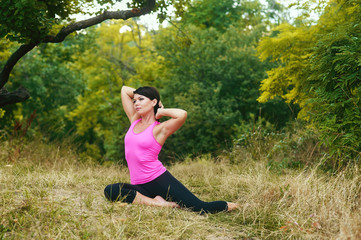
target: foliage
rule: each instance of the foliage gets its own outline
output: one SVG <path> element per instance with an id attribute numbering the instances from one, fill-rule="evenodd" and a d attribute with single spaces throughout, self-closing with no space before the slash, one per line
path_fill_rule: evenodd
<path id="1" fill-rule="evenodd" d="M 288 102 L 294 102 L 298 104 L 302 107 L 304 106 L 305 93 L 300 89 L 303 82 L 307 75 L 307 60 L 310 56 L 310 45 L 314 42 L 312 32 L 308 26 L 295 27 L 287 23 L 284 23 L 273 29 L 273 33 L 276 37 L 271 35 L 262 39 L 257 47 L 260 59 L 263 61 L 269 60 L 279 62 L 278 66 L 272 69 L 267 72 L 268 77 L 262 81 L 260 89 L 262 93 L 258 100 L 260 102 L 265 102 L 277 96 L 280 96 Z"/>
<path id="2" fill-rule="evenodd" d="M 0 126 L 4 128 L 12 125 L 14 120 L 28 116 L 35 110 L 37 113 L 35 129 L 51 139 L 59 138 L 59 140 L 71 132 L 72 124 L 64 118 L 66 114 L 73 109 L 76 102 L 76 98 L 80 93 L 84 91 L 85 86 L 80 72 L 73 67 L 76 56 L 80 55 L 86 48 L 91 46 L 93 40 L 88 36 L 79 33 L 77 36 L 69 38 L 59 45 L 51 44 L 47 44 L 35 49 L 31 52 L 19 63 L 19 67 L 13 73 L 13 80 L 9 86 L 14 89 L 21 84 L 29 89 L 31 94 L 31 98 L 22 104 L 12 105 L 6 106 L 7 112 L 4 120 Z"/>
<path id="3" fill-rule="evenodd" d="M 213 27 L 219 30 L 226 28 L 239 19 L 239 18 L 242 13 L 242 9 L 239 3 L 240 1 L 229 0 L 223 1 L 212 0 L 208 1 L 197 0 L 192 2 L 192 3 L 184 17 L 184 20 L 193 24 L 199 26 L 206 28 Z"/>
<path id="4" fill-rule="evenodd" d="M 16 41 L 22 43 L 26 43 L 39 40 L 50 34 L 56 34 L 58 30 L 62 27 L 64 23 L 68 23 L 74 21 L 75 14 L 98 14 L 111 8 L 116 3 L 122 0 L 65 0 L 61 1 L 43 0 L 1 0 L 0 19 L 0 38 L 6 37 L 12 41 Z M 167 13 L 167 9 L 172 5 L 176 10 L 176 15 L 179 16 L 184 12 L 189 0 L 176 1 L 172 0 L 162 0 L 156 2 L 155 11 L 159 11 L 159 19 L 163 21 Z M 149 2 L 146 0 L 134 0 L 128 3 L 129 7 L 138 8 L 143 7 Z M 95 5 L 98 10 L 93 12 L 89 9 L 95 9 Z"/>
<path id="5" fill-rule="evenodd" d="M 288 122 L 282 129 L 277 129 L 269 122 L 262 118 L 255 119 L 253 115 L 251 122 L 245 122 L 238 127 L 237 132 L 237 136 L 234 141 L 234 151 L 226 155 L 233 164 L 237 164 L 237 154 L 247 156 L 254 160 L 262 161 L 266 161 L 270 170 L 281 174 L 290 169 L 299 169 L 306 168 L 325 158 L 325 154 L 328 150 L 324 145 L 320 143 L 319 135 L 315 129 L 311 129 L 307 127 L 306 123 L 300 120 Z M 322 169 L 326 171 L 334 171 L 337 167 L 334 160 L 330 158 L 323 162 Z"/>
<path id="6" fill-rule="evenodd" d="M 360 127 L 361 123 L 361 58 L 361 29 L 359 25 L 361 18 L 361 3 L 357 1 L 340 1 L 339 5 L 331 6 L 327 9 L 325 14 L 320 20 L 320 24 L 324 25 L 331 18 L 336 19 L 325 29 L 326 34 L 320 36 L 314 48 L 314 52 L 311 61 L 311 72 L 306 86 L 312 95 L 309 104 L 312 109 L 312 120 L 320 129 L 323 134 L 323 139 L 332 149 L 331 154 L 336 153 L 340 156 L 341 153 L 346 153 L 349 157 L 353 157 L 357 154 L 361 154 L 361 131 Z"/>
<path id="7" fill-rule="evenodd" d="M 270 63 L 261 63 L 255 55 L 255 46 L 268 27 L 281 18 L 280 8 L 276 3 L 274 8 L 265 9 L 258 1 L 197 1 L 190 3 L 185 1 L 180 4 L 188 4 L 189 12 L 183 12 L 180 23 L 172 22 L 174 26 L 150 33 L 133 21 L 108 21 L 97 27 L 93 27 L 69 38 L 61 45 L 48 44 L 37 48 L 25 57 L 20 63 L 20 68 L 13 71 L 14 79 L 8 86 L 15 88 L 21 83 L 30 90 L 32 98 L 23 104 L 4 108 L 6 113 L 2 126 L 11 126 L 10 119 L 20 119 L 36 110 L 35 128 L 52 140 L 62 138 L 76 132 L 75 139 L 84 153 L 83 158 L 89 157 L 102 161 L 123 159 L 123 137 L 129 125 L 121 106 L 120 89 L 123 84 L 133 86 L 150 85 L 160 88 L 165 107 L 179 107 L 188 110 L 188 120 L 184 127 L 169 139 L 164 149 L 167 157 L 177 154 L 194 154 L 219 151 L 233 144 L 233 138 L 238 136 L 241 126 L 250 119 L 251 115 L 265 119 L 278 127 L 283 126 L 290 117 L 291 113 L 286 105 L 278 99 L 265 104 L 257 103 L 259 81 L 265 77 L 264 72 Z M 203 23 L 200 18 L 204 12 L 212 17 Z M 127 25 L 130 31 L 123 31 Z M 224 11 L 229 12 L 225 18 Z M 249 131 L 246 127 L 242 131 Z"/>
<path id="8" fill-rule="evenodd" d="M 61 28 L 63 23 L 74 21 L 74 14 L 98 14 L 109 8 L 120 0 L 98 0 L 94 1 L 90 0 L 66 0 L 62 1 L 42 0 L 2 0 L 1 4 L 0 19 L 0 38 L 6 37 L 13 41 L 24 43 L 41 39 L 50 34 L 54 34 L 56 30 Z M 88 10 L 96 5 L 100 6 L 96 12 L 92 12 Z M 141 5 L 145 5 L 147 1 L 142 0 L 140 1 L 134 1 Z M 166 7 L 170 4 L 167 4 L 163 7 Z"/>
<path id="9" fill-rule="evenodd" d="M 184 21 L 175 27 L 161 30 L 155 39 L 157 51 L 163 58 L 162 84 L 164 88 L 162 92 L 165 106 L 178 107 L 188 111 L 188 118 L 186 123 L 174 138 L 170 138 L 165 147 L 169 154 L 177 153 L 182 154 L 187 153 L 212 152 L 231 146 L 236 126 L 244 120 L 248 120 L 251 112 L 256 115 L 264 106 L 257 103 L 259 81 L 264 78 L 264 74 L 267 64 L 262 64 L 255 55 L 255 45 L 267 27 L 261 11 L 261 5 L 257 2 L 244 1 L 238 5 L 238 1 L 215 1 L 196 1 L 194 7 L 184 17 Z M 225 7 L 220 9 L 235 8 L 233 14 L 239 14 L 228 21 L 222 21 L 224 16 L 219 12 L 211 11 L 221 5 Z M 197 10 L 204 12 L 212 12 L 211 22 L 206 23 L 199 22 Z M 287 112 L 286 106 L 279 104 L 283 107 L 283 111 Z"/>
<path id="10" fill-rule="evenodd" d="M 261 5 L 259 1 L 235 0 L 226 0 L 222 1 L 212 0 L 207 1 L 199 0 L 195 0 L 190 3 L 186 13 L 184 13 L 182 20 L 186 23 L 195 25 L 202 28 L 208 28 L 213 27 L 221 31 L 226 29 L 237 21 L 240 24 L 239 20 L 241 19 L 243 27 L 247 27 L 251 28 L 258 24 L 262 21 L 265 24 L 271 24 L 271 22 L 278 22 L 285 18 L 283 5 L 273 0 L 269 0 Z"/>
<path id="11" fill-rule="evenodd" d="M 168 14 L 169 14 L 169 8 L 172 8 L 174 11 L 174 16 L 177 17 L 182 17 L 187 10 L 191 1 L 192 0 L 157 0 L 156 3 L 156 7 L 155 5 L 154 11 L 158 13 L 158 18 L 160 22 L 162 22 L 166 19 Z M 130 3 L 127 3 L 128 7 L 137 9 L 138 8 L 144 7 L 147 3 L 147 1 L 141 0 L 134 0 Z"/>
<path id="12" fill-rule="evenodd" d="M 87 0 L 68 0 L 55 3 L 53 2 L 39 0 L 33 1 L 24 0 L 10 1 L 2 1 L 3 10 L 0 15 L 1 25 L 0 39 L 4 37 L 8 39 L 22 44 L 10 57 L 3 68 L 0 77 L 0 87 L 2 88 L 8 82 L 9 76 L 17 62 L 30 51 L 42 43 L 58 43 L 64 41 L 65 38 L 76 31 L 82 30 L 102 22 L 108 19 L 121 19 L 125 20 L 133 17 L 137 17 L 152 12 L 156 4 L 155 0 L 132 1 L 131 5 L 135 3 L 145 5 L 143 9 L 136 8 L 118 11 L 104 11 L 120 0 L 99 0 L 95 1 Z M 9 93 L 5 88 L 0 94 L 1 106 L 21 102 L 27 100 L 30 96 L 26 88 L 21 86 L 16 90 Z M 101 6 L 95 17 L 85 20 L 71 23 L 75 13 L 92 13 L 82 9 L 85 2 L 88 6 L 97 7 Z M 183 7 L 179 4 L 175 4 L 180 8 Z"/>
<path id="13" fill-rule="evenodd" d="M 89 6 L 93 4 L 93 1 L 89 0 L 76 0 L 54 1 L 49 0 L 45 1 L 39 0 L 2 0 L 1 4 L 0 19 L 0 38 L 6 37 L 11 40 L 23 43 L 34 40 L 43 38 L 54 30 L 54 26 L 58 25 L 64 20 L 70 21 L 71 14 L 84 13 L 83 6 L 85 4 Z M 110 0 L 100 0 L 96 2 L 99 4 L 113 3 L 116 1 Z"/>
<path id="14" fill-rule="evenodd" d="M 361 17 L 361 6 L 359 1 L 330 1 L 316 25 L 305 25 L 293 26 L 285 24 L 275 29 L 279 33 L 265 38 L 260 43 L 258 50 L 262 60 L 271 59 L 279 63 L 278 67 L 268 72 L 268 77 L 262 83 L 261 88 L 262 94 L 258 101 L 264 102 L 276 96 L 281 96 L 289 102 L 293 101 L 300 104 L 302 109 L 298 117 L 306 119 L 320 130 L 322 140 L 331 150 L 331 154 L 352 158 L 360 154 L 361 150 L 360 140 L 361 132 L 359 127 L 361 123 L 360 100 L 360 92 L 361 88 L 360 79 L 360 45 L 361 33 L 359 25 Z"/>
<path id="15" fill-rule="evenodd" d="M 3 38 L 0 38 L 0 67 L 2 67 L 5 65 L 5 61 L 10 57 L 14 47 L 17 47 L 17 44 L 12 42 L 7 39 Z M 11 125 L 10 121 L 13 119 L 13 111 L 15 107 L 16 106 L 6 106 L 2 108 L 3 114 L 2 119 L 0 122 L 0 129 L 2 129 L 6 126 Z M 9 84 L 9 87 L 11 87 L 11 84 Z"/>
<path id="16" fill-rule="evenodd" d="M 0 38 L 0 66 L 4 65 L 3 64 L 2 62 L 6 61 L 10 56 L 11 54 L 11 50 L 14 46 L 15 44 L 4 38 Z"/>

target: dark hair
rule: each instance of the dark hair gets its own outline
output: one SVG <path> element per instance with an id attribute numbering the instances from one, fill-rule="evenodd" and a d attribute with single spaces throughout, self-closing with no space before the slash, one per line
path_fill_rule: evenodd
<path id="1" fill-rule="evenodd" d="M 153 87 L 146 86 L 138 88 L 132 93 L 142 95 L 152 100 L 155 99 L 157 99 L 157 102 L 155 106 L 154 107 L 154 112 L 155 116 L 159 107 L 160 97 L 160 95 L 157 89 Z"/>

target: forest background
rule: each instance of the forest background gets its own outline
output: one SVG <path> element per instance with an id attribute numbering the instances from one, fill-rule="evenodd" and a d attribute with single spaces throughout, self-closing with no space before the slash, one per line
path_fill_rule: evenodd
<path id="1" fill-rule="evenodd" d="M 297 1 L 285 6 L 276 1 L 214 0 L 172 1 L 158 1 L 155 8 L 159 21 L 168 21 L 156 29 L 147 29 L 136 17 L 128 20 L 110 20 L 71 34 L 60 43 L 42 43 L 21 58 L 12 71 L 7 82 L 0 73 L 0 83 L 6 85 L 0 92 L 0 211 L 2 218 L 0 225 L 0 238 L 107 239 L 121 238 L 136 239 L 198 239 L 281 238 L 312 239 L 359 239 L 361 235 L 361 175 L 359 170 L 361 153 L 360 107 L 361 87 L 361 4 L 359 0 Z M 158 87 L 165 107 L 183 108 L 189 113 L 185 125 L 167 140 L 160 157 L 170 170 L 196 194 L 207 200 L 226 198 L 241 204 L 240 211 L 232 214 L 222 213 L 202 218 L 185 211 L 107 204 L 101 193 L 105 185 L 117 181 L 128 181 L 123 142 L 129 123 L 122 109 L 120 90 L 123 85 L 137 87 L 146 85 Z M 55 32 L 71 21 L 71 14 L 89 12 L 80 4 L 90 4 L 94 1 L 14 1 L 2 0 L 0 7 L 0 68 L 4 67 L 18 47 Z M 16 91 L 21 85 L 29 90 L 31 98 L 17 104 L 2 104 L 4 93 Z M 99 13 L 117 1 L 99 0 Z M 134 0 L 132 5 L 134 14 L 146 1 Z"/>
<path id="2" fill-rule="evenodd" d="M 298 16 L 291 19 L 288 8 L 274 1 L 261 2 L 228 0 L 224 1 L 196 1 L 184 3 L 182 15 L 167 16 L 170 24 L 157 30 L 148 30 L 134 19 L 126 21 L 108 21 L 69 36 L 64 42 L 55 44 L 42 44 L 24 57 L 13 70 L 7 88 L 15 89 L 21 85 L 29 89 L 31 98 L 20 104 L 3 106 L 1 112 L 1 139 L 10 139 L 19 133 L 21 126 L 27 128 L 25 121 L 35 115 L 32 124 L 26 131 L 26 136 L 50 141 L 69 140 L 76 144 L 82 155 L 100 161 L 124 161 L 123 137 L 129 125 L 122 109 L 119 91 L 124 84 L 135 87 L 150 85 L 159 88 L 165 106 L 184 108 L 189 114 L 186 125 L 168 141 L 163 153 L 163 160 L 177 161 L 183 157 L 206 153 L 216 154 L 239 144 L 246 144 L 248 136 L 259 127 L 268 133 L 283 132 L 295 121 L 305 121 L 308 129 L 327 149 L 327 154 L 347 162 L 351 159 L 359 159 L 361 150 L 360 109 L 360 13 L 358 1 L 304 2 L 287 6 L 297 8 Z M 18 40 L 15 33 L 8 32 L 1 41 L 1 63 L 3 64 L 19 44 L 7 39 Z"/>

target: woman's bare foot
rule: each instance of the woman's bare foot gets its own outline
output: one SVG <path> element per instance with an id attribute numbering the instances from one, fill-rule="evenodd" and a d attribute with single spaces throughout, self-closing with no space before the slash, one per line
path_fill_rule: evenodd
<path id="1" fill-rule="evenodd" d="M 238 204 L 230 202 L 227 202 L 227 211 L 231 211 L 235 210 L 240 206 Z"/>
<path id="2" fill-rule="evenodd" d="M 159 196 L 154 197 L 156 198 L 150 198 L 138 192 L 137 192 L 134 200 L 133 201 L 134 204 L 139 204 L 151 206 L 168 207 L 172 207 L 174 208 L 179 207 L 177 203 L 173 202 L 168 202 L 161 197 Z"/>
<path id="3" fill-rule="evenodd" d="M 164 203 L 164 206 L 168 207 L 179 208 L 179 205 L 175 202 L 169 202 L 165 200 L 165 199 L 160 196 L 156 196 L 154 199 L 158 201 L 159 201 L 159 202 L 162 206 Z"/>

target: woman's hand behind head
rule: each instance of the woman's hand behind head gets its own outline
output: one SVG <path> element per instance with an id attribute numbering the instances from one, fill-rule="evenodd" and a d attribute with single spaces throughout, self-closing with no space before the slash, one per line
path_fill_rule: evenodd
<path id="1" fill-rule="evenodd" d="M 157 110 L 155 118 L 157 119 L 161 119 L 159 118 L 163 117 L 162 112 L 164 109 L 164 107 L 162 103 L 160 101 L 159 104 L 159 108 Z"/>

